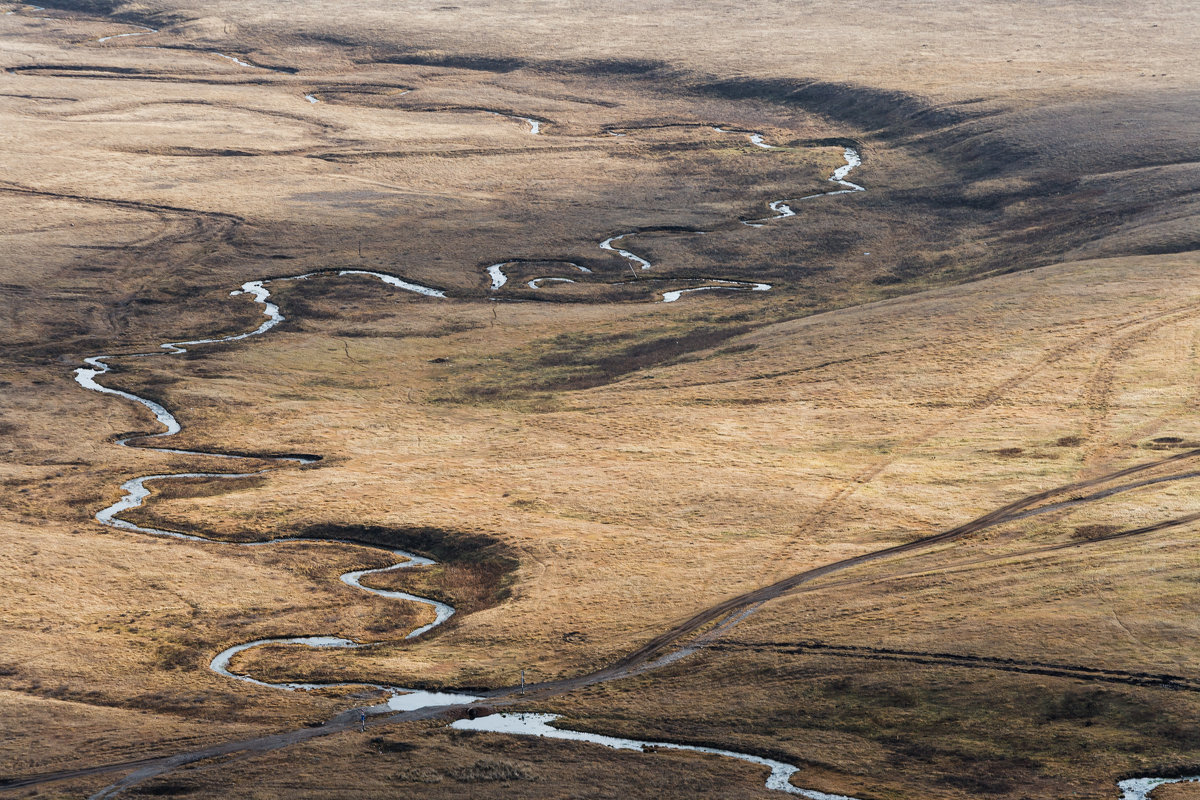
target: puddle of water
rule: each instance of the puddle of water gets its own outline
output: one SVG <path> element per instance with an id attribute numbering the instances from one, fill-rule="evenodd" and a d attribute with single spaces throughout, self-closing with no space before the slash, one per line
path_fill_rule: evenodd
<path id="1" fill-rule="evenodd" d="M 475 702 L 483 698 L 463 694 L 422 691 L 412 691 L 405 694 L 397 694 L 390 697 L 386 704 L 389 709 L 395 711 L 404 711 L 415 710 L 423 708 L 467 704 Z"/>

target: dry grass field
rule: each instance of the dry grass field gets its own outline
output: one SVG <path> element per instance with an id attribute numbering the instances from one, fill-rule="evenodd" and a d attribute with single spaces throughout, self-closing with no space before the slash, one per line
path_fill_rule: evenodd
<path id="1" fill-rule="evenodd" d="M 121 779 L 121 797 L 769 797 L 762 766 L 693 753 L 612 751 L 595 745 L 456 730 L 437 714 L 375 715 L 364 733 L 355 710 L 386 697 L 374 684 L 485 693 L 508 710 L 555 712 L 574 730 L 746 752 L 799 766 L 792 785 L 857 798 L 1117 798 L 1119 778 L 1200 774 L 1200 500 L 1200 135 L 1196 61 L 1200 16 L 1189 2 L 923 2 L 613 4 L 501 2 L 397 7 L 366 3 L 62 0 L 0 8 L 0 238 L 0 792 L 6 797 L 90 797 Z M 125 521 L 217 541 L 189 541 L 106 527 L 94 519 L 134 476 L 234 471 L 246 477 L 158 480 Z M 458 613 L 415 640 L 405 634 L 434 620 L 430 607 L 362 592 L 338 576 L 397 562 L 381 547 L 416 551 L 437 564 L 364 576 L 363 585 L 450 602 Z M 271 644 L 233 655 L 231 670 L 263 681 L 353 684 L 299 692 L 231 680 L 208 667 L 218 652 L 252 639 L 337 636 L 367 645 L 347 650 Z M 80 388 L 72 371 L 97 354 L 115 355 L 102 383 L 163 404 L 183 427 L 168 440 L 142 405 Z M 167 353 L 159 344 L 238 335 L 263 323 L 262 306 L 235 289 L 263 278 L 284 320 L 264 335 Z M 862 158 L 846 178 L 866 190 L 826 195 L 849 147 Z M 432 297 L 344 270 L 390 275 L 443 293 Z M 1151 800 L 1191 797 L 1195 785 L 1167 784 Z"/>

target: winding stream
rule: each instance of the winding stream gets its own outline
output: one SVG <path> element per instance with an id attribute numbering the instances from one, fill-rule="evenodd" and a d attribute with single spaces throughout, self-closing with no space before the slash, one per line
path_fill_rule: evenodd
<path id="1" fill-rule="evenodd" d="M 575 283 L 574 279 L 559 277 L 543 277 L 530 280 L 527 284 L 530 289 L 537 289 L 541 288 L 542 284 L 548 282 Z"/>
<path id="2" fill-rule="evenodd" d="M 263 69 L 267 69 L 245 61 L 235 56 L 228 55 L 217 51 L 213 51 L 210 53 L 233 62 L 238 65 L 250 68 Z"/>
<path id="3" fill-rule="evenodd" d="M 864 187 L 846 180 L 850 172 L 862 164 L 860 154 L 853 147 L 844 147 L 843 154 L 846 164 L 837 168 L 827 180 L 844 188 L 794 198 L 772 201 L 767 204 L 775 216 L 753 220 L 738 220 L 743 225 L 758 228 L 769 222 L 795 216 L 796 212 L 790 204 L 821 197 L 865 191 Z M 712 291 L 768 291 L 773 287 L 767 283 L 718 279 L 700 279 L 705 285 L 661 292 L 662 302 L 669 303 L 678 301 L 685 294 Z M 635 277 L 639 272 L 652 269 L 654 265 L 647 259 L 619 245 L 620 241 L 653 230 L 636 230 L 606 237 L 597 245 L 603 250 L 626 260 Z M 491 280 L 489 289 L 494 292 L 505 286 L 509 279 L 504 269 L 518 262 L 508 261 L 494 264 L 485 268 Z M 767 144 L 760 133 L 722 128 L 714 126 L 712 130 L 722 133 L 742 133 L 748 135 L 752 144 L 763 149 L 774 150 L 780 148 Z M 546 283 L 576 283 L 574 279 L 552 276 L 531 278 L 526 284 L 532 290 L 542 289 Z M 605 132 L 616 137 L 627 135 L 611 128 Z M 564 262 L 585 272 L 592 271 L 576 264 Z M 707 231 L 677 231 L 700 235 Z M 624 285 L 630 282 L 620 282 L 609 285 Z"/>
<path id="4" fill-rule="evenodd" d="M 433 298 L 446 298 L 445 292 L 385 273 L 349 269 L 311 272 L 293 276 L 247 281 L 230 296 L 246 295 L 262 308 L 263 321 L 253 330 L 237 334 L 163 343 L 157 351 L 88 357 L 74 376 L 83 389 L 127 399 L 148 409 L 163 428 L 159 433 L 129 435 L 116 442 L 125 447 L 133 440 L 158 440 L 178 434 L 183 427 L 163 403 L 102 384 L 97 379 L 111 371 L 110 360 L 117 358 L 142 358 L 187 353 L 187 347 L 234 342 L 265 334 L 285 320 L 279 306 L 271 300 L 270 283 L 307 280 L 326 275 L 371 277 L 402 290 Z M 850 798 L 797 787 L 790 782 L 798 767 L 775 760 L 719 748 L 631 739 L 569 730 L 551 726 L 557 715 L 497 713 L 451 723 L 457 729 L 580 741 L 618 750 L 668 750 L 699 753 L 740 760 L 769 769 L 764 788 L 816 800 L 855 800 Z M 461 693 L 423 691 L 383 684 L 356 682 L 270 682 L 233 670 L 231 661 L 240 654 L 259 647 L 293 645 L 319 649 L 363 649 L 373 644 L 332 635 L 258 638 L 225 648 L 208 663 L 211 671 L 224 677 L 264 688 L 289 691 L 358 687 L 374 688 L 388 695 L 386 702 L 363 711 L 375 714 L 471 704 L 484 698 Z M 121 484 L 122 497 L 94 515 L 99 523 L 119 530 L 197 542 L 214 542 L 205 537 L 165 529 L 142 527 L 119 516 L 140 506 L 151 493 L 148 484 L 158 481 L 196 479 L 236 479 L 264 475 L 271 467 L 253 471 L 160 473 L 133 478 Z M 420 636 L 449 620 L 456 611 L 449 604 L 407 593 L 364 586 L 361 581 L 369 575 L 434 564 L 432 560 L 406 551 L 386 549 L 397 561 L 385 567 L 348 571 L 339 577 L 345 585 L 385 598 L 417 603 L 430 607 L 434 619 L 406 633 L 407 640 Z M 663 302 L 674 302 L 687 293 L 718 290 L 769 291 L 769 284 L 710 279 L 708 285 L 663 292 Z M 220 458 L 256 458 L 277 463 L 311 464 L 317 459 L 299 456 L 263 457 L 161 447 L 143 447 L 160 452 Z M 651 262 L 615 244 L 640 230 L 608 237 L 598 245 L 644 270 L 652 268 Z M 830 180 L 845 187 L 825 194 L 864 190 L 844 178 L 859 162 L 856 151 L 846 148 L 847 166 L 838 169 Z M 371 546 L 345 540 L 280 538 L 266 541 L 218 544 L 236 547 L 258 547 L 300 541 L 328 544 Z M 1140 779 L 1121 783 L 1126 800 L 1145 800 L 1148 791 L 1166 780 Z M 503 268 L 516 262 L 508 261 L 487 267 L 493 292 L 509 282 Z M 574 283 L 569 277 L 539 277 L 527 281 L 532 290 L 548 282 Z M 795 215 L 785 200 L 770 205 L 780 218 Z M 753 145 L 772 150 L 758 134 L 750 134 Z M 660 659 L 666 664 L 690 651 L 685 650 Z M 520 116 L 531 125 L 531 134 L 539 133 L 538 121 Z M 254 66 L 234 57 L 217 54 L 244 66 Z M 592 270 L 566 261 L 584 274 Z M 304 96 L 311 104 L 318 101 L 312 94 Z"/>
<path id="5" fill-rule="evenodd" d="M 257 547 L 295 542 L 347 545 L 383 550 L 399 560 L 385 567 L 348 571 L 339 577 L 345 585 L 382 597 L 426 605 L 433 613 L 433 620 L 406 633 L 405 639 L 419 637 L 450 619 L 456 611 L 451 605 L 413 594 L 364 586 L 361 581 L 369 575 L 435 564 L 433 560 L 412 553 L 340 539 L 284 538 L 253 542 L 222 542 L 182 532 L 138 526 L 119 516 L 140 506 L 152 492 L 147 484 L 157 481 L 196 479 L 236 479 L 266 475 L 270 467 L 248 472 L 186 472 L 145 475 L 121 483 L 122 498 L 94 514 L 99 523 L 115 529 L 149 535 L 238 547 Z M 265 334 L 285 319 L 266 286 L 274 282 L 305 280 L 324 275 L 373 277 L 396 288 L 434 298 L 446 298 L 444 291 L 409 282 L 393 275 L 363 270 L 325 270 L 292 276 L 249 281 L 230 296 L 250 295 L 266 319 L 253 331 L 226 336 L 162 343 L 158 351 L 85 357 L 86 366 L 75 370 L 75 381 L 84 389 L 127 399 L 149 410 L 164 430 L 156 433 L 130 435 L 115 441 L 119 446 L 177 435 L 183 429 L 175 416 L 159 402 L 99 383 L 96 379 L 111 372 L 110 359 L 183 354 L 189 346 L 232 342 Z M 851 798 L 797 787 L 789 780 L 800 769 L 785 762 L 718 748 L 631 739 L 570 730 L 552 726 L 558 715 L 497 713 L 452 722 L 455 729 L 578 741 L 619 750 L 672 750 L 714 755 L 748 762 L 770 769 L 764 788 L 818 800 L 855 800 Z M 333 636 L 300 636 L 255 639 L 226 648 L 209 661 L 210 670 L 224 677 L 275 690 L 298 691 L 345 687 L 369 687 L 390 695 L 384 703 L 366 710 L 375 713 L 466 705 L 485 698 L 461 693 L 425 691 L 374 683 L 267 682 L 232 670 L 231 661 L 239 654 L 255 648 L 274 645 L 297 645 L 320 649 L 363 649 L 374 644 Z M 797 215 L 791 204 L 821 197 L 865 191 L 864 187 L 845 179 L 862 161 L 854 147 L 844 148 L 845 165 L 836 169 L 828 180 L 842 188 L 791 199 L 771 201 L 768 206 L 775 216 L 739 222 L 750 227 L 761 227 L 770 222 Z M 1173 778 L 1143 777 L 1118 781 L 1122 800 L 1148 800 L 1155 789 L 1169 783 L 1200 782 L 1200 775 Z M 300 456 L 254 456 L 143 445 L 139 448 L 173 454 L 311 465 L 318 459 Z M 769 291 L 770 284 L 711 279 L 708 285 L 663 292 L 662 302 L 674 302 L 687 293 L 718 290 Z M 637 230 L 608 237 L 598 247 L 628 261 L 631 271 L 652 269 L 650 261 L 616 244 L 622 240 L 648 231 Z M 766 142 L 762 133 L 713 127 L 716 132 L 746 134 L 751 145 L 764 150 L 782 149 Z M 487 267 L 493 292 L 509 282 L 503 268 L 517 262 L 508 261 Z M 97 43 L 158 33 L 156 29 L 139 25 L 140 30 L 100 37 Z M 490 111 L 486 112 L 529 123 L 531 136 L 541 134 L 541 121 L 520 115 Z M 570 278 L 548 276 L 529 279 L 527 287 L 537 290 L 547 283 L 576 283 Z M 670 663 L 695 651 L 685 647 L 662 657 L 648 666 Z M 269 69 L 214 50 L 212 54 L 246 68 Z M 628 134 L 610 128 L 604 132 L 616 138 Z M 744 616 L 748 610 L 718 626 L 718 630 Z M 320 102 L 315 94 L 303 95 L 311 105 Z M 564 261 L 585 274 L 593 271 L 583 266 Z M 33 11 L 45 10 L 36 5 L 24 7 Z"/>
<path id="6" fill-rule="evenodd" d="M 703 286 L 669 291 L 662 294 L 663 302 L 668 303 L 675 302 L 684 294 L 716 290 L 733 291 L 751 291 L 756 292 L 767 291 L 772 288 L 770 284 L 743 282 L 723 280 L 712 281 L 718 285 Z"/>
<path id="7" fill-rule="evenodd" d="M 496 291 L 505 285 L 508 279 L 506 275 L 503 271 L 503 268 L 514 262 L 504 262 L 488 266 L 487 271 L 491 279 L 491 290 Z"/>
<path id="8" fill-rule="evenodd" d="M 627 250 L 615 247 L 613 243 L 630 236 L 636 235 L 640 231 L 634 231 L 607 238 L 599 243 L 599 247 L 604 250 L 614 253 L 625 259 L 644 270 L 651 269 L 653 265 L 647 260 Z"/>
<path id="9" fill-rule="evenodd" d="M 540 135 L 541 121 L 528 117 L 496 111 L 485 110 L 485 113 L 496 116 L 505 117 L 525 122 L 530 125 L 530 129 L 529 133 L 532 135 Z"/>
<path id="10" fill-rule="evenodd" d="M 98 44 L 104 42 L 121 38 L 144 36 L 160 32 L 156 29 L 139 25 L 135 25 L 134 27 L 142 28 L 138 31 L 130 32 L 102 37 L 95 40 Z"/>
<path id="11" fill-rule="evenodd" d="M 763 134 L 757 132 L 722 128 L 714 125 L 713 130 L 720 133 L 739 133 L 746 134 L 751 144 L 761 149 L 769 150 L 782 149 L 766 143 Z"/>
<path id="12" fill-rule="evenodd" d="M 285 320 L 268 287 L 270 283 L 307 280 L 322 276 L 367 276 L 408 292 L 445 299 L 445 292 L 381 272 L 348 269 L 316 271 L 293 276 L 247 281 L 230 296 L 247 295 L 262 308 L 263 322 L 252 331 L 223 336 L 162 343 L 157 351 L 89 356 L 75 372 L 75 381 L 86 390 L 116 396 L 138 404 L 149 410 L 164 430 L 156 433 L 130 435 L 116 441 L 126 447 L 132 441 L 160 440 L 178 434 L 183 428 L 175 416 L 158 401 L 98 383 L 97 379 L 111 371 L 110 360 L 117 358 L 142 358 L 186 353 L 189 346 L 234 342 L 265 334 Z M 639 751 L 671 750 L 720 756 L 759 765 L 770 770 L 764 788 L 816 800 L 850 800 L 854 798 L 797 787 L 790 781 L 800 768 L 777 760 L 718 748 L 616 737 L 553 727 L 557 714 L 486 713 L 473 719 L 458 719 L 450 725 L 456 729 L 586 742 L 613 749 Z M 287 691 L 359 687 L 375 689 L 389 696 L 385 702 L 362 711 L 375 714 L 467 705 L 486 698 L 462 693 L 427 691 L 367 682 L 269 682 L 231 669 L 235 656 L 258 647 L 296 645 L 319 649 L 363 649 L 374 644 L 335 636 L 318 635 L 256 639 L 230 646 L 213 657 L 208 666 L 216 674 L 256 686 Z M 185 472 L 144 475 L 121 484 L 122 497 L 94 515 L 98 522 L 111 528 L 148 535 L 237 547 L 257 547 L 299 542 L 373 547 L 348 540 L 285 538 L 254 542 L 220 542 L 184 532 L 139 526 L 119 516 L 140 506 L 151 493 L 148 484 L 157 481 L 196 479 L 237 479 L 264 475 L 271 467 L 253 471 L 231 472 Z M 339 577 L 346 585 L 381 597 L 427 605 L 434 619 L 406 633 L 405 639 L 417 638 L 449 620 L 456 610 L 448 604 L 404 592 L 365 587 L 361 581 L 369 575 L 435 564 L 433 560 L 405 551 L 378 547 L 399 560 L 387 566 L 346 572 Z M 866 190 L 845 179 L 862 162 L 856 150 L 848 147 L 844 151 L 845 163 L 828 180 L 843 188 L 768 204 L 777 216 L 741 222 L 757 228 L 770 221 L 797 215 L 789 204 L 799 201 Z M 1166 783 L 1200 782 L 1200 776 L 1173 778 L 1134 778 L 1118 782 L 1123 800 L 1148 800 L 1152 790 Z M 770 284 L 710 279 L 708 285 L 662 292 L 662 302 L 674 302 L 687 293 L 719 290 L 768 291 Z M 158 452 L 228 459 L 255 459 L 281 463 L 312 464 L 318 459 L 300 456 L 251 456 L 195 450 L 142 446 Z M 645 270 L 654 266 L 647 260 L 615 244 L 642 231 L 633 231 L 605 238 L 598 246 Z M 487 267 L 493 292 L 509 282 L 503 268 L 517 262 L 507 261 Z M 569 278 L 548 276 L 529 279 L 528 288 L 539 289 L 547 282 L 575 283 Z M 649 665 L 672 662 L 694 651 L 685 648 Z M 778 149 L 764 142 L 759 134 L 751 134 L 751 143 L 764 149 Z M 530 123 L 532 135 L 540 132 L 536 119 L 517 117 Z M 116 35 L 96 41 L 151 33 L 147 31 Z M 220 53 L 216 54 L 246 67 L 256 66 Z M 592 270 L 577 264 L 563 262 L 587 274 Z M 313 95 L 304 95 L 311 104 L 318 101 Z"/>
<path id="13" fill-rule="evenodd" d="M 520 713 L 499 713 L 472 719 L 458 719 L 450 725 L 454 729 L 508 734 L 593 743 L 612 749 L 645 752 L 649 749 L 691 752 L 727 757 L 767 767 L 771 770 L 765 782 L 765 788 L 817 800 L 856 800 L 846 796 L 829 794 L 798 787 L 790 782 L 790 777 L 799 771 L 798 767 L 775 760 L 733 751 L 701 746 L 637 740 L 558 728 L 549 724 L 560 717 L 554 714 Z"/>
<path id="14" fill-rule="evenodd" d="M 297 645 L 319 649 L 363 649 L 372 644 L 335 636 L 298 636 L 255 639 L 225 648 L 209 662 L 210 670 L 221 676 L 265 688 L 294 691 L 358 687 L 376 689 L 388 695 L 386 702 L 362 711 L 375 714 L 471 704 L 484 698 L 461 693 L 416 690 L 392 685 L 358 682 L 270 682 L 231 669 L 232 660 L 239 654 L 263 646 Z M 133 435 L 117 441 L 124 447 L 133 439 L 159 439 L 177 434 L 183 429 L 177 418 L 159 402 L 98 383 L 95 379 L 111 370 L 108 360 L 120 357 L 148 357 L 186 353 L 188 346 L 232 342 L 264 334 L 285 320 L 266 285 L 276 282 L 306 280 L 333 272 L 314 272 L 294 276 L 246 282 L 230 296 L 248 295 L 261 307 L 265 321 L 251 332 L 217 337 L 162 343 L 159 351 L 89 357 L 75 372 L 75 380 L 86 390 L 122 397 L 149 409 L 164 430 L 158 433 Z M 795 787 L 789 779 L 799 768 L 781 762 L 732 751 L 687 745 L 639 741 L 553 728 L 547 724 L 557 718 L 553 715 L 523 714 L 497 714 L 452 723 L 455 728 L 588 741 L 612 748 L 643 751 L 647 748 L 705 753 L 734 758 L 770 768 L 765 787 L 818 800 L 854 800 Z M 119 530 L 198 542 L 214 542 L 205 537 L 164 529 L 139 526 L 118 516 L 141 505 L 151 493 L 148 482 L 190 479 L 235 479 L 264 475 L 270 468 L 250 472 L 187 472 L 146 475 L 130 479 L 121 485 L 123 497 L 95 514 L 97 522 Z M 448 604 L 404 592 L 367 587 L 360 582 L 368 575 L 434 564 L 433 560 L 400 550 L 387 551 L 401 560 L 386 567 L 350 571 L 339 576 L 344 584 L 386 598 L 414 602 L 431 607 L 435 619 L 409 632 L 405 638 L 413 639 L 446 622 L 456 611 Z M 407 291 L 441 299 L 445 293 L 386 274 L 359 270 L 338 270 L 337 276 L 367 275 Z M 342 539 L 281 538 L 267 541 L 219 544 L 236 547 L 255 547 L 300 542 L 369 546 Z M 143 448 L 163 452 L 231 458 L 251 458 L 222 453 L 166 448 Z M 293 456 L 264 458 L 274 462 L 313 463 L 316 459 Z"/>
<path id="15" fill-rule="evenodd" d="M 1148 777 L 1123 780 L 1118 782 L 1118 788 L 1121 792 L 1121 800 L 1150 800 L 1151 792 L 1164 784 L 1185 783 L 1193 783 L 1200 782 L 1200 775 L 1174 778 L 1156 778 Z"/>
<path id="16" fill-rule="evenodd" d="M 230 296 L 248 295 L 261 307 L 265 320 L 253 331 L 218 337 L 162 343 L 159 351 L 89 357 L 83 360 L 88 366 L 75 369 L 75 381 L 86 390 L 122 397 L 148 409 L 164 430 L 158 433 L 133 435 L 117 440 L 117 444 L 128 447 L 131 440 L 159 439 L 177 434 L 183 429 L 177 418 L 159 402 L 96 382 L 98 377 L 112 371 L 108 360 L 120 357 L 140 358 L 187 353 L 187 346 L 232 342 L 264 334 L 285 320 L 277 304 L 271 302 L 267 283 L 306 280 L 319 276 L 336 274 L 332 271 L 250 281 Z M 386 705 L 375 711 L 422 707 L 431 703 L 472 702 L 470 696 L 422 692 L 401 687 L 355 683 L 271 683 L 232 671 L 229 664 L 234 655 L 259 646 L 293 644 L 311 647 L 349 649 L 366 647 L 370 644 L 329 636 L 263 638 L 229 647 L 212 659 L 209 668 L 217 674 L 260 686 L 291 691 L 350 686 L 368 686 L 391 694 Z M 147 484 L 155 481 L 193 479 L 236 479 L 264 475 L 270 468 L 247 472 L 187 472 L 156 474 L 132 478 L 121 485 L 123 497 L 94 515 L 99 523 L 120 530 L 198 542 L 214 542 L 205 537 L 170 530 L 140 526 L 119 517 L 122 513 L 140 507 L 151 491 Z M 456 612 L 449 604 L 403 592 L 372 588 L 360 583 L 368 575 L 433 564 L 433 560 L 400 550 L 385 549 L 400 560 L 386 567 L 349 571 L 339 577 L 345 585 L 386 598 L 413 602 L 431 607 L 433 620 L 409 632 L 405 638 L 415 638 L 444 623 Z M 337 276 L 370 276 L 403 290 L 437 298 L 446 297 L 442 291 L 403 280 L 395 275 L 361 270 L 337 270 Z M 262 457 L 170 448 L 150 447 L 140 448 L 169 453 L 240 459 L 256 458 L 281 463 L 314 464 L 315 458 L 296 456 Z M 338 539 L 308 539 L 288 538 L 245 543 L 217 542 L 227 546 L 254 547 L 300 541 L 372 547 L 361 543 Z"/>
<path id="17" fill-rule="evenodd" d="M 861 156 L 854 148 L 846 147 L 843 154 L 846 164 L 837 168 L 827 180 L 846 188 L 817 193 L 797 198 L 772 201 L 767 206 L 774 212 L 776 216 L 752 220 L 743 220 L 742 224 L 752 227 L 762 227 L 769 222 L 797 215 L 789 204 L 822 197 L 865 191 L 864 187 L 845 180 L 849 173 L 855 168 L 861 165 Z"/>

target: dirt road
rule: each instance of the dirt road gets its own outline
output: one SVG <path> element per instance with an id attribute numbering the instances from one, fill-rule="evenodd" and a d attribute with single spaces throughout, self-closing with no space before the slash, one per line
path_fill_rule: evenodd
<path id="1" fill-rule="evenodd" d="M 580 676 L 525 686 L 523 693 L 519 687 L 505 687 L 485 694 L 494 706 L 506 706 L 548 698 L 591 685 L 649 672 L 663 664 L 654 659 L 673 645 L 685 644 L 688 637 L 707 625 L 748 608 L 785 595 L 814 580 L 875 561 L 906 554 L 952 542 L 1027 514 L 1042 502 L 1062 497 L 1075 502 L 1084 499 L 1079 493 L 1126 477 L 1200 459 L 1200 450 L 1189 450 L 1170 456 L 1025 496 L 944 532 L 806 570 L 763 587 L 714 604 L 655 637 L 641 647 L 608 666 Z M 124 778 L 93 796 L 94 800 L 111 796 L 132 786 L 185 765 L 217 757 L 269 752 L 318 737 L 353 729 L 360 725 L 359 709 L 352 709 L 336 716 L 322 725 L 220 744 L 170 756 L 115 763 L 16 778 L 0 784 L 0 792 L 111 773 L 130 772 Z M 367 725 L 374 726 L 453 715 L 460 706 L 439 706 L 368 718 Z M 1169 526 L 1172 521 L 1123 534 L 1143 533 Z M 1090 499 L 1098 499 L 1114 493 L 1110 490 L 1091 493 Z M 1070 668 L 1077 675 L 1086 675 L 1086 667 Z M 1062 549 L 1061 544 L 1044 550 Z M 1191 476 L 1190 470 L 1177 477 Z"/>

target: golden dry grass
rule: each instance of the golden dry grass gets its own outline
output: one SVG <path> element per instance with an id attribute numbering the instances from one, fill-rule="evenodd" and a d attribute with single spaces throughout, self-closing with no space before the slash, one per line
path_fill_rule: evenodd
<path id="1" fill-rule="evenodd" d="M 308 0 L 287 13 L 260 2 L 72 8 L 1 16 L 0 137 L 5 154 L 0 379 L 0 583 L 0 707 L 4 777 L 100 764 L 302 726 L 377 697 L 368 691 L 291 693 L 224 680 L 206 667 L 220 649 L 257 637 L 328 634 L 381 643 L 352 653 L 277 646 L 240 654 L 234 668 L 271 679 L 365 680 L 410 686 L 491 687 L 578 675 L 607 664 L 699 610 L 792 573 L 945 530 L 1026 495 L 1197 447 L 1197 354 L 1194 122 L 1194 13 L 1182 2 L 1096 9 L 1073 3 L 817 4 L 800 16 L 777 4 L 616 10 L 566 2 L 550 11 L 518 2 L 391 11 Z M 750 750 L 803 763 L 799 784 L 862 797 L 1108 797 L 1118 776 L 1184 769 L 1200 761 L 1193 694 L 1087 678 L 1086 668 L 1197 678 L 1194 521 L 1114 540 L 1105 537 L 1198 513 L 1188 475 L 1005 522 L 950 544 L 833 574 L 763 607 L 710 648 L 666 669 L 541 702 L 583 728 Z M 224 766 L 206 765 L 144 785 L 142 794 L 281 796 L 765 796 L 758 769 L 709 759 L 455 734 L 439 722 L 386 728 L 390 752 L 347 734 Z M 289 321 L 265 337 L 168 358 L 118 360 L 106 382 L 165 402 L 185 426 L 171 446 L 251 453 L 320 453 L 323 461 L 246 480 L 162 483 L 134 521 L 236 541 L 333 531 L 437 554 L 443 565 L 371 578 L 369 584 L 444 597 L 463 613 L 416 643 L 401 639 L 430 612 L 348 588 L 340 572 L 390 563 L 385 553 L 353 545 L 290 543 L 257 548 L 163 540 L 105 529 L 91 519 L 132 475 L 225 468 L 208 458 L 115 447 L 115 436 L 154 427 L 143 408 L 77 388 L 70 372 L 88 354 L 153 350 L 160 342 L 253 329 L 259 309 L 228 292 L 247 280 L 343 267 L 388 271 L 450 292 L 442 302 L 394 290 L 366 277 L 322 277 L 270 286 Z M 679 288 L 702 276 L 772 282 L 770 293 L 706 293 L 655 304 L 659 284 L 611 287 L 631 270 L 595 245 L 611 234 L 657 225 L 712 230 L 703 236 L 658 231 L 627 242 Z M 820 192 L 852 140 L 865 157 L 851 177 L 869 191 L 803 202 L 797 218 L 748 229 L 768 201 Z M 514 264 L 502 297 L 562 302 L 491 303 L 485 265 L 519 259 L 571 260 L 595 270 L 590 283 L 525 290 L 533 276 L 580 276 L 562 263 Z M 994 669 L 996 657 L 1075 668 L 1070 678 Z M 714 124 L 762 131 L 780 150 L 765 152 Z M 141 19 L 161 33 L 96 43 L 126 24 Z M 542 136 L 487 109 L 547 120 Z M 97 777 L 48 789 L 72 797 L 105 784 Z M 223 51 L 290 72 L 241 67 L 212 53 Z M 1138 478 L 1180 477 L 1184 461 Z"/>

